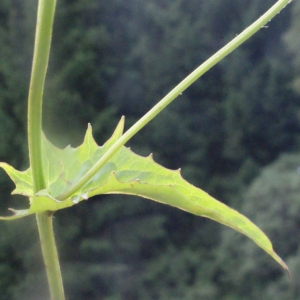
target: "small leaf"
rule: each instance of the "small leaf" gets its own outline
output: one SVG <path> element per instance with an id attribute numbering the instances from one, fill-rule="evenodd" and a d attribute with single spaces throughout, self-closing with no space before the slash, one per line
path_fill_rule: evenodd
<path id="1" fill-rule="evenodd" d="M 27 209 L 25 210 L 20 210 L 10 209 L 12 208 L 8 209 L 12 212 L 13 212 L 13 215 L 9 216 L 0 216 L 0 220 L 4 220 L 8 221 L 17 219 L 25 217 L 30 215 L 32 214 L 34 214 Z"/>
<path id="2" fill-rule="evenodd" d="M 69 198 L 63 201 L 56 200 L 58 196 L 67 190 L 83 176 L 104 154 L 122 134 L 124 126 L 124 118 L 122 118 L 112 136 L 103 146 L 99 147 L 93 139 L 91 126 L 89 124 L 83 144 L 76 148 L 68 146 L 64 149 L 59 149 L 54 146 L 44 137 L 43 142 L 44 154 L 43 161 L 47 188 L 33 195 L 30 169 L 21 173 L 5 163 L 0 164 L 16 184 L 16 189 L 12 192 L 27 196 L 31 199 L 29 211 L 17 213 L 9 218 L 16 218 L 38 212 L 59 210 L 72 206 L 95 195 L 120 193 L 139 196 L 165 204 L 173 206 L 193 214 L 211 219 L 236 230 L 250 238 L 260 247 L 276 260 L 287 271 L 287 266 L 274 251 L 271 242 L 263 232 L 246 217 L 212 197 L 202 190 L 190 184 L 181 177 L 180 170 L 174 171 L 165 168 L 154 162 L 151 155 L 147 157 L 142 157 L 133 153 L 130 149 L 123 146 L 111 158 L 84 186 Z"/>

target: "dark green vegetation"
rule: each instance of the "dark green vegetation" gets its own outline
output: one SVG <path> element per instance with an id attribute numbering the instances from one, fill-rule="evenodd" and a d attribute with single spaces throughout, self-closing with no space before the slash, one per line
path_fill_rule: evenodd
<path id="1" fill-rule="evenodd" d="M 292 274 L 290 283 L 275 263 L 253 244 L 232 231 L 217 224 L 146 200 L 122 196 L 107 196 L 95 198 L 56 215 L 55 225 L 68 299 L 109 300 L 128 299 L 219 299 L 223 300 L 248 299 L 296 299 L 300 297 L 297 281 L 299 277 L 298 239 L 299 233 L 299 159 L 297 155 L 279 156 L 284 152 L 297 153 L 300 149 L 299 47 L 299 2 L 295 2 L 264 29 L 204 76 L 128 144 L 143 156 L 153 152 L 156 160 L 171 168 L 181 168 L 184 177 L 248 216 L 270 235 L 277 251 L 289 264 Z M 142 115 L 181 79 L 233 37 L 271 5 L 273 1 L 226 0 L 202 1 L 196 0 L 108 1 L 59 0 L 56 19 L 45 103 L 45 130 L 58 145 L 77 145 L 82 139 L 87 122 L 91 122 L 98 143 L 104 142 L 110 134 L 121 114 L 126 114 L 127 125 Z M 26 100 L 31 62 L 36 3 L 29 1 L 12 1 L 0 0 L 0 37 L 1 41 L 0 88 L 1 93 L 0 160 L 24 169 L 29 165 L 21 159 L 26 150 Z M 1 224 L 0 263 L 0 281 L 1 299 L 45 299 L 43 292 L 47 290 L 33 218 L 33 228 L 24 225 L 29 219 Z M 7 206 L 18 207 L 18 197 L 9 197 L 12 186 L 1 170 L 1 201 L 2 215 Z"/>

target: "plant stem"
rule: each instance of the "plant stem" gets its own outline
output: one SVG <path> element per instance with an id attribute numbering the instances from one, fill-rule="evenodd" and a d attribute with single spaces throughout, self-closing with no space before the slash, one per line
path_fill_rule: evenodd
<path id="1" fill-rule="evenodd" d="M 35 192 L 45 188 L 45 183 L 43 171 L 42 156 L 42 101 L 44 86 L 50 51 L 52 32 L 52 28 L 56 2 L 56 0 L 39 0 L 37 18 L 37 22 L 35 40 L 33 61 L 30 84 L 28 103 L 28 141 L 30 165 L 32 172 L 34 191 Z"/>
<path id="2" fill-rule="evenodd" d="M 55 12 L 56 0 L 39 0 L 37 17 L 37 21 L 34 50 L 33 61 L 28 101 L 28 142 L 30 166 L 32 171 L 33 185 L 34 193 L 38 192 L 46 187 L 43 170 L 42 135 L 42 102 L 45 79 L 48 65 L 51 44 L 53 21 Z M 65 300 L 60 268 L 58 256 L 54 237 L 52 219 L 52 213 L 46 212 L 36 214 L 38 228 L 44 261 L 46 269 L 49 288 L 52 300 Z"/>
<path id="3" fill-rule="evenodd" d="M 63 285 L 58 256 L 53 231 L 52 217 L 52 213 L 48 212 L 44 213 L 37 213 L 36 216 L 38 227 L 43 256 L 47 274 L 48 283 L 52 300 L 65 300 Z"/>
<path id="4" fill-rule="evenodd" d="M 250 26 L 202 64 L 181 82 L 147 113 L 129 129 L 118 139 L 115 143 L 99 160 L 86 174 L 67 191 L 56 198 L 59 200 L 65 200 L 73 195 L 101 169 L 104 165 L 117 151 L 123 145 L 157 115 L 179 95 L 200 77 L 216 64 L 247 40 L 267 23 L 288 4 L 292 0 L 280 0 L 274 4 L 269 10 Z"/>

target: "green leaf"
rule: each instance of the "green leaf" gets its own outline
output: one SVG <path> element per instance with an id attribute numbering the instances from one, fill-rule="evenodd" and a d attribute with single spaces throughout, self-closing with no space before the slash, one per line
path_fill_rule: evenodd
<path id="1" fill-rule="evenodd" d="M 95 195 L 108 194 L 126 194 L 139 196 L 165 204 L 173 206 L 193 214 L 211 219 L 234 229 L 247 236 L 277 261 L 287 271 L 287 266 L 274 251 L 271 242 L 263 232 L 246 217 L 215 199 L 202 190 L 190 184 L 181 177 L 180 170 L 173 171 L 165 168 L 154 162 L 152 156 L 142 157 L 133 153 L 130 149 L 123 146 L 117 152 L 94 177 L 69 198 L 63 201 L 57 200 L 57 197 L 68 189 L 75 183 L 94 165 L 122 134 L 124 126 L 124 119 L 122 118 L 111 138 L 101 147 L 93 140 L 91 125 L 88 127 L 84 141 L 77 149 L 69 146 L 64 149 L 59 149 L 54 146 L 44 137 L 43 144 L 44 155 L 43 164 L 47 189 L 40 191 L 34 195 L 32 186 L 31 173 L 30 169 L 21 172 L 6 164 L 2 163 L 0 165 L 16 184 L 16 189 L 12 192 L 26 196 L 30 198 L 30 208 L 26 211 L 15 211 L 13 218 L 20 217 L 38 212 L 60 210 L 74 205 Z"/>
<path id="2" fill-rule="evenodd" d="M 14 213 L 12 214 L 14 215 L 4 217 L 0 217 L 0 220 L 13 220 L 25 217 L 32 214 L 28 209 L 24 210 L 16 210 L 11 208 L 7 209 L 9 210 Z"/>

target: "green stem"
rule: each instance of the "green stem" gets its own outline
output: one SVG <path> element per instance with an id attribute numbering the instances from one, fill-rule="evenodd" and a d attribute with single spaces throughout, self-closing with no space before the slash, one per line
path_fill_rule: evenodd
<path id="1" fill-rule="evenodd" d="M 39 0 L 37 17 L 37 21 L 33 61 L 28 101 L 28 137 L 29 157 L 32 173 L 34 194 L 46 187 L 43 170 L 42 136 L 42 102 L 44 86 L 48 64 L 51 44 L 53 21 L 55 12 L 56 0 Z M 54 237 L 52 221 L 52 214 L 46 213 L 37 214 L 36 217 L 44 261 L 46 269 L 49 288 L 52 300 L 65 300 L 60 268 L 58 256 Z"/>
<path id="2" fill-rule="evenodd" d="M 43 171 L 42 156 L 42 101 L 44 86 L 50 51 L 53 21 L 55 9 L 56 0 L 39 0 L 36 31 L 34 51 L 33 61 L 30 84 L 28 103 L 28 141 L 30 165 L 32 172 L 34 191 L 35 192 L 45 188 L 45 183 Z"/>
<path id="3" fill-rule="evenodd" d="M 52 213 L 48 212 L 43 213 L 37 213 L 36 216 L 42 250 L 43 257 L 47 275 L 48 283 L 52 300 L 65 300 L 63 285 L 58 256 L 54 237 L 53 230 L 52 217 Z"/>
<path id="4" fill-rule="evenodd" d="M 104 165 L 116 152 L 120 148 L 168 105 L 179 95 L 185 90 L 201 76 L 248 39 L 267 23 L 292 0 L 280 0 L 274 4 L 269 10 L 250 26 L 202 64 L 181 82 L 147 113 L 119 138 L 115 143 L 99 160 L 86 174 L 67 191 L 56 198 L 59 200 L 64 200 L 72 196 L 101 169 Z"/>

